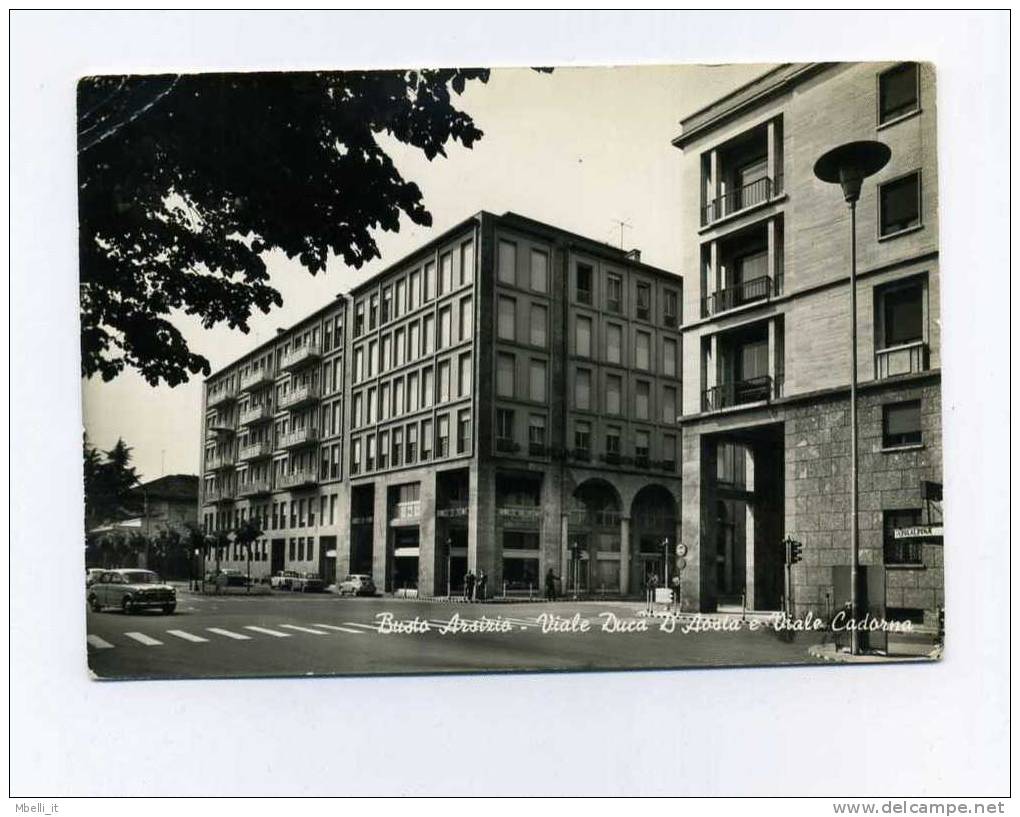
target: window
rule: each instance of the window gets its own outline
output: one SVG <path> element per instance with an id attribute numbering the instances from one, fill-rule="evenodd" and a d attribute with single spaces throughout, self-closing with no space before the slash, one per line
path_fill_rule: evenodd
<path id="1" fill-rule="evenodd" d="M 888 448 L 910 445 L 917 445 L 922 442 L 921 419 L 921 404 L 919 400 L 883 405 L 883 447 Z"/>
<path id="2" fill-rule="evenodd" d="M 544 360 L 530 360 L 530 374 L 529 395 L 531 400 L 539 402 L 545 402 L 546 398 L 546 364 Z"/>
<path id="3" fill-rule="evenodd" d="M 675 471 L 677 463 L 676 455 L 677 447 L 677 436 L 668 434 L 663 436 L 663 443 L 662 454 L 663 458 L 662 465 L 663 469 L 669 471 Z"/>
<path id="4" fill-rule="evenodd" d="M 636 367 L 646 371 L 650 369 L 650 347 L 651 337 L 649 333 L 638 331 L 635 337 L 636 341 L 635 348 L 635 363 Z"/>
<path id="5" fill-rule="evenodd" d="M 378 309 L 378 294 L 374 294 L 370 296 L 369 317 L 369 330 L 373 330 L 377 327 Z"/>
<path id="6" fill-rule="evenodd" d="M 447 252 L 442 255 L 440 259 L 440 269 L 439 292 L 440 294 L 448 292 L 452 289 L 453 283 L 453 258 L 451 253 Z"/>
<path id="7" fill-rule="evenodd" d="M 443 360 L 438 365 L 439 395 L 439 402 L 441 403 L 449 401 L 451 395 L 450 388 L 450 382 L 451 368 L 449 360 Z"/>
<path id="8" fill-rule="evenodd" d="M 449 415 L 441 415 L 437 420 L 436 451 L 436 456 L 439 458 L 446 457 L 449 453 Z"/>
<path id="9" fill-rule="evenodd" d="M 619 457 L 621 448 L 621 431 L 619 427 L 615 426 L 608 426 L 606 434 L 606 452 L 609 458 Z"/>
<path id="10" fill-rule="evenodd" d="M 439 348 L 446 348 L 451 345 L 452 337 L 452 310 L 450 306 L 444 306 L 439 313 L 439 329 L 440 333 L 439 344 Z"/>
<path id="11" fill-rule="evenodd" d="M 622 378 L 617 375 L 608 375 L 606 379 L 606 405 L 605 409 L 607 413 L 617 415 L 621 414 L 621 406 Z"/>
<path id="12" fill-rule="evenodd" d="M 888 565 L 923 565 L 923 549 L 921 540 L 908 538 L 896 538 L 896 532 L 907 528 L 916 527 L 922 523 L 921 509 L 901 509 L 883 511 L 883 529 L 884 563 Z"/>
<path id="13" fill-rule="evenodd" d="M 593 270 L 590 264 L 578 264 L 576 270 L 576 300 L 581 303 L 592 304 L 592 288 Z"/>
<path id="14" fill-rule="evenodd" d="M 512 451 L 514 446 L 514 411 L 507 409 L 497 409 L 496 414 L 496 445 L 497 451 Z"/>
<path id="15" fill-rule="evenodd" d="M 667 289 L 663 291 L 663 322 L 665 326 L 675 328 L 678 324 L 678 316 L 679 312 L 678 301 L 678 294 L 675 290 Z"/>
<path id="16" fill-rule="evenodd" d="M 592 375 L 590 370 L 586 369 L 577 369 L 575 377 L 575 408 L 582 410 L 591 410 Z"/>
<path id="17" fill-rule="evenodd" d="M 465 340 L 471 337 L 473 330 L 473 307 L 471 296 L 461 299 L 459 306 L 460 310 L 460 339 Z"/>
<path id="18" fill-rule="evenodd" d="M 498 255 L 497 276 L 500 283 L 507 284 L 512 286 L 516 286 L 516 245 L 508 241 L 500 240 L 498 247 Z"/>
<path id="19" fill-rule="evenodd" d="M 916 172 L 881 185 L 879 189 L 880 237 L 889 236 L 920 225 L 921 190 L 919 173 Z"/>
<path id="20" fill-rule="evenodd" d="M 662 418 L 661 423 L 669 425 L 674 425 L 677 421 L 677 390 L 673 387 L 663 387 L 662 414 Z"/>
<path id="21" fill-rule="evenodd" d="M 378 468 L 383 469 L 388 468 L 389 454 L 389 432 L 384 431 L 379 433 L 378 440 L 379 447 L 378 456 Z"/>
<path id="22" fill-rule="evenodd" d="M 408 311 L 413 310 L 418 306 L 421 292 L 421 277 L 419 272 L 416 270 L 409 275 L 408 300 Z"/>
<path id="23" fill-rule="evenodd" d="M 356 305 L 355 312 L 355 316 L 354 337 L 359 337 L 365 332 L 365 306 L 364 302 L 361 302 Z"/>
<path id="24" fill-rule="evenodd" d="M 351 474 L 355 475 L 360 472 L 361 462 L 361 439 L 356 439 L 352 441 L 351 456 Z"/>
<path id="25" fill-rule="evenodd" d="M 647 321 L 650 317 L 650 309 L 651 297 L 650 286 L 646 283 L 637 283 L 637 304 L 636 315 L 638 319 Z"/>
<path id="26" fill-rule="evenodd" d="M 880 304 L 882 327 L 882 334 L 880 338 L 883 342 L 882 348 L 886 349 L 923 340 L 923 285 L 919 282 L 914 282 L 909 285 L 892 288 L 881 293 Z"/>
<path id="27" fill-rule="evenodd" d="M 420 407 L 418 402 L 419 398 L 418 391 L 418 374 L 414 372 L 408 374 L 407 379 L 406 411 L 414 411 Z"/>
<path id="28" fill-rule="evenodd" d="M 607 275 L 607 310 L 617 313 L 622 312 L 622 293 L 623 289 L 621 276 L 614 274 Z"/>
<path id="29" fill-rule="evenodd" d="M 547 342 L 547 309 L 544 305 L 532 304 L 530 310 L 530 342 L 532 345 L 545 347 Z"/>
<path id="30" fill-rule="evenodd" d="M 352 378 L 355 383 L 359 382 L 363 377 L 364 356 L 362 346 L 355 349 L 354 354 Z"/>
<path id="31" fill-rule="evenodd" d="M 395 330 L 394 337 L 394 365 L 399 367 L 405 363 L 407 345 L 406 343 L 405 330 L 402 328 Z"/>
<path id="32" fill-rule="evenodd" d="M 532 250 L 530 256 L 531 265 L 530 270 L 530 285 L 532 290 L 544 293 L 548 291 L 548 257 L 546 253 L 538 250 Z"/>
<path id="33" fill-rule="evenodd" d="M 676 377 L 676 342 L 671 338 L 665 338 L 662 342 L 662 373 L 670 377 Z"/>
<path id="34" fill-rule="evenodd" d="M 392 290 L 390 287 L 386 287 L 383 291 L 382 298 L 381 321 L 383 323 L 390 321 L 392 310 Z"/>
<path id="35" fill-rule="evenodd" d="M 370 425 L 376 422 L 377 398 L 377 393 L 375 388 L 369 388 L 366 393 L 366 423 Z"/>
<path id="36" fill-rule="evenodd" d="M 416 424 L 407 425 L 407 463 L 411 464 L 415 462 L 417 454 L 417 441 L 418 429 Z"/>
<path id="37" fill-rule="evenodd" d="M 402 465 L 403 433 L 403 429 L 397 428 L 392 431 L 392 463 L 394 467 L 398 467 Z"/>
<path id="38" fill-rule="evenodd" d="M 500 339 L 511 340 L 515 340 L 516 316 L 516 302 L 511 298 L 501 296 L 498 299 L 498 336 Z"/>
<path id="39" fill-rule="evenodd" d="M 373 340 L 369 342 L 367 353 L 367 377 L 374 377 L 376 373 L 376 369 L 378 361 L 378 355 L 377 351 L 378 347 L 377 341 Z"/>
<path id="40" fill-rule="evenodd" d="M 576 317 L 575 330 L 575 351 L 578 356 L 587 357 L 591 357 L 592 351 L 592 322 L 591 318 L 580 315 Z"/>
<path id="41" fill-rule="evenodd" d="M 879 75 L 879 110 L 878 114 L 879 124 L 884 124 L 919 110 L 919 80 L 917 63 L 904 63 L 888 70 Z"/>
<path id="42" fill-rule="evenodd" d="M 392 406 L 390 392 L 390 383 L 385 383 L 379 388 L 380 406 L 379 416 L 383 420 L 389 419 L 390 411 Z"/>
<path id="43" fill-rule="evenodd" d="M 408 326 L 408 358 L 415 361 L 421 353 L 419 324 L 416 320 Z"/>
<path id="44" fill-rule="evenodd" d="M 459 373 L 458 396 L 463 397 L 470 393 L 472 373 L 471 357 L 471 353 L 461 354 L 459 361 Z"/>
<path id="45" fill-rule="evenodd" d="M 475 260 L 473 241 L 469 241 L 462 243 L 461 249 L 460 284 L 466 284 L 473 281 Z"/>
<path id="46" fill-rule="evenodd" d="M 421 407 L 426 408 L 432 406 L 435 397 L 434 386 L 433 372 L 431 368 L 426 368 L 422 370 L 422 376 Z"/>
<path id="47" fill-rule="evenodd" d="M 432 354 L 435 348 L 435 321 L 434 316 L 430 314 L 425 316 L 423 320 L 424 347 L 423 354 Z"/>
<path id="48" fill-rule="evenodd" d="M 575 456 L 582 459 L 589 459 L 590 455 L 591 433 L 591 423 L 587 421 L 575 421 L 574 428 L 574 442 Z"/>
<path id="49" fill-rule="evenodd" d="M 366 438 L 366 471 L 373 471 L 375 464 L 376 442 L 375 435 L 369 434 Z"/>
<path id="50" fill-rule="evenodd" d="M 435 267 L 434 262 L 429 262 L 424 265 L 423 273 L 424 291 L 424 301 L 432 300 L 436 294 L 436 284 Z"/>
<path id="51" fill-rule="evenodd" d="M 497 394 L 502 397 L 513 397 L 515 390 L 515 359 L 513 355 L 502 353 L 497 354 Z"/>
<path id="52" fill-rule="evenodd" d="M 386 372 L 390 367 L 392 359 L 392 340 L 390 335 L 385 335 L 381 341 L 381 350 L 379 364 L 379 372 Z"/>
<path id="53" fill-rule="evenodd" d="M 404 309 L 406 302 L 406 287 L 405 280 L 402 279 L 396 283 L 393 308 L 393 318 L 399 317 Z"/>
<path id="54" fill-rule="evenodd" d="M 638 465 L 647 465 L 649 458 L 649 444 L 650 436 L 648 431 L 638 430 L 635 434 L 635 459 Z"/>
<path id="55" fill-rule="evenodd" d="M 650 387 L 648 381 L 637 381 L 635 391 L 635 415 L 638 419 L 645 420 L 649 420 L 650 410 L 649 404 L 650 400 Z"/>
<path id="56" fill-rule="evenodd" d="M 470 410 L 465 409 L 458 412 L 457 429 L 457 452 L 460 454 L 467 453 L 470 447 L 471 427 Z"/>
<path id="57" fill-rule="evenodd" d="M 536 456 L 544 456 L 546 452 L 546 418 L 542 415 L 530 415 L 529 420 L 529 454 Z"/>
<path id="58" fill-rule="evenodd" d="M 608 362 L 618 364 L 622 363 L 622 326 L 614 324 L 606 324 L 606 357 Z"/>

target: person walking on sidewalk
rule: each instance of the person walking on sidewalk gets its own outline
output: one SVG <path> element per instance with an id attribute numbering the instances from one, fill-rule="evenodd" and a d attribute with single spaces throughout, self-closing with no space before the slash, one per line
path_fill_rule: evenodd
<path id="1" fill-rule="evenodd" d="M 550 566 L 545 577 L 545 599 L 551 601 L 556 601 L 556 577 L 552 568 Z"/>
<path id="2" fill-rule="evenodd" d="M 477 600 L 481 601 L 485 601 L 486 597 L 488 577 L 484 570 L 479 570 L 477 585 Z"/>
<path id="3" fill-rule="evenodd" d="M 474 596 L 475 580 L 476 577 L 472 571 L 468 570 L 464 579 L 464 597 L 465 601 L 473 601 Z"/>
<path id="4" fill-rule="evenodd" d="M 672 587 L 672 603 L 675 610 L 679 610 L 680 594 L 680 588 L 681 584 L 680 577 L 675 574 L 671 581 Z"/>
<path id="5" fill-rule="evenodd" d="M 654 572 L 650 572 L 647 577 L 645 586 L 646 592 L 646 605 L 648 610 L 651 612 L 655 598 L 655 593 L 658 586 L 658 577 Z"/>

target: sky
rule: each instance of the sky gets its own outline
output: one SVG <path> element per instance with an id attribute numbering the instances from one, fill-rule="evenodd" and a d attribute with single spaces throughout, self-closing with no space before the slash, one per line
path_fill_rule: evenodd
<path id="1" fill-rule="evenodd" d="M 768 69 L 767 65 L 559 68 L 549 75 L 525 69 L 494 69 L 487 84 L 472 83 L 454 103 L 472 117 L 485 136 L 470 149 L 448 144 L 447 155 L 429 162 L 422 154 L 392 140 L 381 140 L 404 178 L 418 183 L 434 225 L 424 229 L 402 219 L 400 232 L 375 234 L 382 257 L 355 271 L 334 258 L 323 275 L 313 276 L 281 253 L 267 255 L 267 263 L 284 304 L 267 315 L 254 314 L 249 334 L 223 327 L 207 330 L 184 315 L 172 319 L 193 349 L 207 357 L 214 371 L 349 289 L 480 209 L 500 213 L 510 210 L 615 245 L 623 244 L 627 249 L 639 248 L 646 263 L 683 273 L 679 268 L 680 152 L 669 143 L 679 132 L 679 120 Z M 198 473 L 200 459 L 201 377 L 179 386 L 153 388 L 132 371 L 104 384 L 99 378 L 83 381 L 84 426 L 92 444 L 106 451 L 121 437 L 133 448 L 134 462 L 143 481 L 174 473 Z"/>

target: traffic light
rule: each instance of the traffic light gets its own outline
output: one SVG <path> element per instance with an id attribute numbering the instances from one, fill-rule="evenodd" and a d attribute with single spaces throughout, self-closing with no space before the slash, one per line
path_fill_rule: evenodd
<path id="1" fill-rule="evenodd" d="M 784 541 L 786 563 L 791 565 L 802 561 L 802 543 L 788 536 Z"/>

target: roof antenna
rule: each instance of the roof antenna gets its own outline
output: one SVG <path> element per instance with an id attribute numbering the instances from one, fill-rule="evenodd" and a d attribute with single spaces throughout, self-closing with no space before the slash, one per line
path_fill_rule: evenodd
<path id="1" fill-rule="evenodd" d="M 624 241 L 623 234 L 624 228 L 633 229 L 633 225 L 621 220 L 617 219 L 612 219 L 613 223 L 619 226 L 620 230 L 620 243 L 619 247 L 622 251 L 624 247 Z"/>

